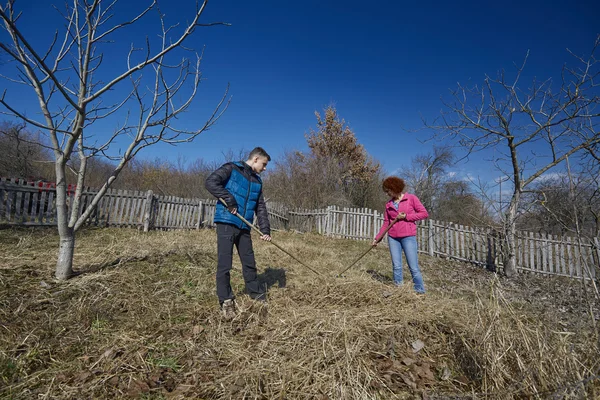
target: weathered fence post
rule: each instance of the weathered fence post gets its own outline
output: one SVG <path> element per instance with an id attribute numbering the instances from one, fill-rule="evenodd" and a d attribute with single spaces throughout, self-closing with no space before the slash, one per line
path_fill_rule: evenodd
<path id="1" fill-rule="evenodd" d="M 333 214 L 331 208 L 333 206 L 328 206 L 326 210 L 326 228 L 325 235 L 330 237 L 332 225 L 332 220 Z"/>
<path id="2" fill-rule="evenodd" d="M 433 257 L 435 254 L 434 245 L 435 247 L 435 240 L 433 232 L 434 231 L 433 220 L 429 219 L 428 220 L 428 250 L 429 256 Z"/>
<path id="3" fill-rule="evenodd" d="M 154 222 L 153 219 L 154 215 L 153 210 L 154 210 L 153 203 L 154 198 L 152 190 L 148 190 L 147 192 L 144 216 L 144 229 L 143 227 L 144 232 L 148 232 Z"/>
<path id="4" fill-rule="evenodd" d="M 492 272 L 497 272 L 496 255 L 495 230 L 489 229 L 487 233 L 487 250 L 486 265 L 486 269 Z"/>
<path id="5" fill-rule="evenodd" d="M 203 213 L 203 203 L 201 199 L 199 200 L 198 209 L 198 220 L 196 224 L 196 228 L 197 230 L 200 229 L 202 223 Z"/>
<path id="6" fill-rule="evenodd" d="M 594 246 L 592 249 L 593 257 L 592 257 L 594 264 L 594 268 L 592 272 L 594 276 L 593 276 L 596 281 L 600 278 L 600 241 L 598 237 L 594 237 Z"/>

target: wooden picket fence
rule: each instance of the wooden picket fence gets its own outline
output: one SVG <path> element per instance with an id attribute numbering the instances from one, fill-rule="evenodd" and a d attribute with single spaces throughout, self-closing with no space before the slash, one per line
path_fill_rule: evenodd
<path id="1" fill-rule="evenodd" d="M 591 241 L 582 241 L 572 237 L 564 237 L 524 231 L 518 231 L 517 235 L 516 252 L 517 265 L 520 272 L 530 272 L 588 279 L 595 279 L 600 270 L 600 246 L 599 239 L 595 238 Z M 503 269 L 503 243 L 501 231 L 491 228 L 473 227 L 429 219 L 418 223 L 417 238 L 419 252 L 434 256 L 457 260 L 474 264 L 495 271 Z M 301 231 L 312 231 L 332 237 L 338 238 L 371 241 L 379 231 L 384 221 L 384 213 L 364 208 L 344 208 L 330 206 L 320 210 L 295 210 L 287 212 L 290 219 L 289 226 Z M 382 242 L 387 243 L 387 236 Z"/>
<path id="2" fill-rule="evenodd" d="M 126 227 L 134 227 L 147 231 L 151 229 L 196 229 L 213 226 L 216 200 L 191 199 L 172 196 L 159 196 L 150 191 L 136 191 L 116 189 L 109 189 L 100 200 L 87 221 L 87 225 Z M 0 181 L 0 224 L 7 225 L 48 226 L 56 225 L 56 188 L 19 179 L 11 180 L 2 177 Z M 275 207 L 269 211 L 271 224 L 274 229 L 287 229 L 287 219 L 281 215 L 281 207 Z M 92 202 L 98 191 L 91 188 L 85 188 L 82 192 L 79 214 Z M 67 205 L 73 204 L 74 187 L 68 191 Z"/>
<path id="3" fill-rule="evenodd" d="M 140 228 L 146 231 L 153 229 L 196 229 L 213 226 L 216 200 L 190 199 L 168 196 L 158 196 L 150 192 L 109 189 L 86 222 L 90 225 Z M 600 270 L 600 244 L 598 238 L 587 241 L 572 237 L 562 237 L 523 231 L 517 233 L 517 263 L 519 271 L 587 279 L 595 279 Z M 491 228 L 471 227 L 429 219 L 418 224 L 418 244 L 420 252 L 434 256 L 467 262 L 493 270 L 502 269 L 503 242 L 501 233 Z M 289 209 L 284 205 L 268 202 L 271 227 L 276 230 L 293 230 L 301 232 L 313 232 L 335 238 L 371 241 L 383 225 L 383 213 L 365 208 L 341 208 L 334 206 L 315 210 Z M 0 183 L 0 224 L 9 225 L 50 226 L 56 224 L 55 188 L 19 180 L 2 179 Z M 83 192 L 79 213 L 91 202 L 97 192 L 87 187 Z M 72 203 L 73 189 L 69 193 L 68 204 Z"/>

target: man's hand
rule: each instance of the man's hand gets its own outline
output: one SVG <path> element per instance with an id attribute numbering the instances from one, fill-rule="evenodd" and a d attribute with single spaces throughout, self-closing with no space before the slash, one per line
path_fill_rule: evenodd
<path id="1" fill-rule="evenodd" d="M 406 213 L 402 212 L 400 213 L 398 213 L 397 217 L 394 219 L 397 221 L 402 220 L 406 218 Z"/>
<path id="2" fill-rule="evenodd" d="M 271 241 L 272 239 L 270 235 L 264 235 L 259 238 L 262 240 L 267 241 Z"/>
<path id="3" fill-rule="evenodd" d="M 232 214 L 236 215 L 237 213 L 237 207 L 233 206 L 234 207 L 228 207 L 229 212 Z"/>

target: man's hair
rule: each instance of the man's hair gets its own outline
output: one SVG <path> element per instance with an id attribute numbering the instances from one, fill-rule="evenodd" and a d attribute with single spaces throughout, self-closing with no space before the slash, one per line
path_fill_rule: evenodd
<path id="1" fill-rule="evenodd" d="M 405 187 L 405 183 L 403 179 L 393 176 L 385 178 L 382 185 L 382 186 L 384 190 L 388 190 L 394 194 L 396 195 L 400 195 L 403 191 Z"/>
<path id="2" fill-rule="evenodd" d="M 263 157 L 264 157 L 269 161 L 271 161 L 271 158 L 269 154 L 261 147 L 256 147 L 249 153 L 248 160 L 250 160 L 256 156 Z"/>

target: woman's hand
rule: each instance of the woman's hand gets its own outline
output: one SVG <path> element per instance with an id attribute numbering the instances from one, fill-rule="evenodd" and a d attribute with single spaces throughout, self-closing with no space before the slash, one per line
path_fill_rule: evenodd
<path id="1" fill-rule="evenodd" d="M 397 221 L 402 220 L 406 218 L 406 213 L 402 212 L 400 212 L 395 219 Z"/>
<path id="2" fill-rule="evenodd" d="M 371 245 L 371 246 L 376 247 L 378 245 L 379 241 L 376 239 L 374 239 Z"/>

